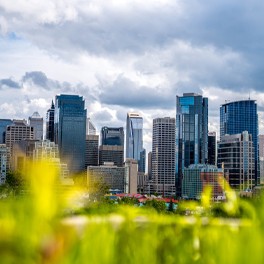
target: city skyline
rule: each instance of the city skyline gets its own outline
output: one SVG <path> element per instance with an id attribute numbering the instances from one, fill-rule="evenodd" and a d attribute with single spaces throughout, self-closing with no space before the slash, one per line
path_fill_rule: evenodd
<path id="1" fill-rule="evenodd" d="M 87 101 L 87 113 L 100 129 L 110 121 L 116 127 L 124 126 L 126 112 L 140 112 L 144 120 L 144 141 L 148 150 L 152 139 L 151 128 L 153 118 L 168 116 L 174 117 L 175 109 L 175 95 L 180 95 L 186 92 L 196 92 L 209 99 L 209 131 L 218 131 L 219 125 L 218 111 L 221 104 L 228 100 L 256 99 L 259 107 L 260 133 L 264 134 L 263 111 L 264 107 L 263 78 L 261 73 L 264 69 L 262 44 L 264 40 L 261 24 L 264 6 L 256 0 L 244 4 L 237 0 L 208 2 L 200 1 L 178 1 L 171 0 L 157 1 L 101 1 L 41 1 L 31 6 L 28 1 L 20 1 L 14 5 L 9 1 L 3 0 L 0 4 L 0 43 L 1 47 L 0 78 L 0 116 L 19 119 L 30 116 L 36 110 L 44 117 L 52 99 L 58 94 L 81 94 Z"/>

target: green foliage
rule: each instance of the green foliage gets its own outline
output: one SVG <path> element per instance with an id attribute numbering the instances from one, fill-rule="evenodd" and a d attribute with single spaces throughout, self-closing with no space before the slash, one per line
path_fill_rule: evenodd
<path id="1" fill-rule="evenodd" d="M 159 213 L 163 213 L 167 211 L 166 205 L 164 201 L 155 199 L 151 199 L 153 200 L 147 200 L 145 203 L 145 207 L 148 208 L 153 208 Z"/>
<path id="2" fill-rule="evenodd" d="M 124 199 L 120 204 L 108 197 L 102 197 L 100 201 L 88 203 L 76 209 L 73 205 L 73 198 L 80 195 L 79 190 L 58 188 L 56 178 L 56 172 L 51 170 L 48 165 L 41 164 L 28 174 L 31 181 L 31 190 L 22 196 L 12 196 L 0 200 L 0 264 L 13 263 L 45 263 L 49 264 L 92 263 L 126 263 L 130 264 L 139 263 L 150 263 L 154 264 L 165 263 L 177 263 L 181 264 L 198 263 L 264 263 L 263 245 L 264 241 L 264 221 L 263 198 L 259 197 L 256 201 L 239 200 L 230 190 L 227 202 L 215 204 L 208 198 L 209 191 L 205 193 L 200 202 L 189 201 L 180 203 L 177 212 L 183 212 L 179 215 L 162 213 L 167 211 L 164 201 L 155 200 L 147 201 L 144 209 L 134 206 L 129 206 L 132 200 Z M 64 211 L 70 209 L 75 210 L 79 215 L 62 216 Z"/>
<path id="3" fill-rule="evenodd" d="M 123 197 L 117 201 L 119 202 L 118 203 L 121 205 L 131 205 L 129 206 L 137 205 L 139 204 L 138 199 L 131 197 Z"/>

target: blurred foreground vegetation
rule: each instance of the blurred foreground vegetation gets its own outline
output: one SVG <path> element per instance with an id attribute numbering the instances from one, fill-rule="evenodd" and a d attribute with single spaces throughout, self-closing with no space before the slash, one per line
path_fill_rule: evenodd
<path id="1" fill-rule="evenodd" d="M 14 189 L 11 184 L 1 188 L 0 211 L 0 263 L 148 263 L 264 263 L 264 220 L 263 199 L 260 197 L 254 200 L 240 200 L 230 188 L 227 192 L 228 201 L 220 204 L 212 204 L 210 200 L 210 189 L 205 191 L 200 202 L 181 202 L 176 210 L 165 210 L 163 205 L 151 202 L 142 208 L 135 205 L 136 201 L 126 199 L 120 200 L 118 204 L 105 198 L 97 202 L 80 203 L 84 189 L 75 187 L 62 188 L 58 184 L 56 170 L 45 163 L 34 165 L 21 185 L 15 181 Z M 19 192 L 18 186 L 24 186 L 24 192 Z"/>

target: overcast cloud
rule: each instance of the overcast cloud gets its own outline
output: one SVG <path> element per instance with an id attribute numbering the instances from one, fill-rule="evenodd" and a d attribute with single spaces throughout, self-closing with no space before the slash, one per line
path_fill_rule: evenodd
<path id="1" fill-rule="evenodd" d="M 187 1 L 177 0 L 108 0 L 93 0 L 89 1 L 77 0 L 48 0 L 44 1 L 24 0 L 15 1 L 0 0 L 0 118 L 26 118 L 36 110 L 43 116 L 56 94 L 64 93 L 84 95 L 88 112 L 98 129 L 103 125 L 125 126 L 126 112 L 131 111 L 139 111 L 144 117 L 145 134 L 144 135 L 145 145 L 150 151 L 152 119 L 159 116 L 175 116 L 175 96 L 187 92 L 197 92 L 209 98 L 209 130 L 219 130 L 219 107 L 225 100 L 256 99 L 259 107 L 260 130 L 263 134 L 264 84 L 264 32 L 262 28 L 264 23 L 264 2 L 257 0 L 248 1 L 230 0 L 191 0 Z"/>

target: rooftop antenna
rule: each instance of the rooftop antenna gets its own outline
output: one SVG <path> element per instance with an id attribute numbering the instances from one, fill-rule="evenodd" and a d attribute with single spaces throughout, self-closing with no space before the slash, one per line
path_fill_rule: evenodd
<path id="1" fill-rule="evenodd" d="M 249 98 L 248 98 L 250 101 L 250 90 L 249 93 Z"/>

